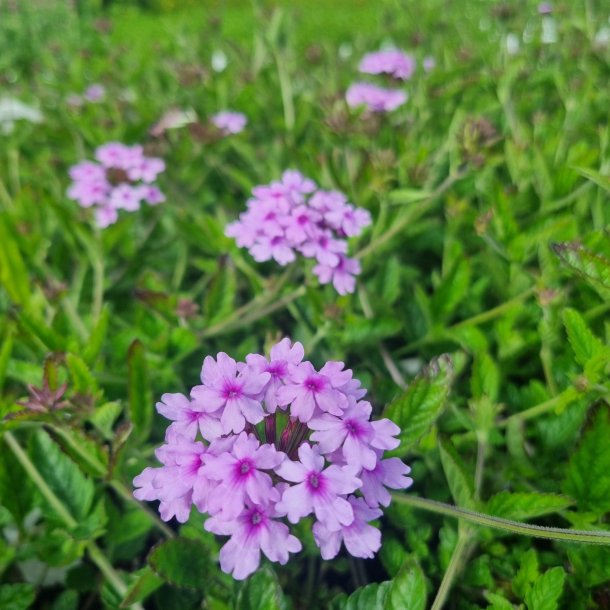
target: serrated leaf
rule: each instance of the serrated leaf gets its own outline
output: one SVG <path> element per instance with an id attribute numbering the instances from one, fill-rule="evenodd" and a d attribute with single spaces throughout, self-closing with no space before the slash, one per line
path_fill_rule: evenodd
<path id="1" fill-rule="evenodd" d="M 567 550 L 573 572 L 577 581 L 590 588 L 610 582 L 610 547 L 604 547 L 596 545 L 570 545 Z"/>
<path id="2" fill-rule="evenodd" d="M 512 587 L 515 594 L 523 598 L 530 587 L 537 579 L 539 575 L 538 566 L 538 558 L 535 550 L 530 548 L 525 552 L 520 555 L 519 562 L 519 569 L 512 583 Z"/>
<path id="3" fill-rule="evenodd" d="M 391 580 L 386 582 L 370 584 L 357 590 L 349 596 L 342 606 L 342 610 L 383 610 L 391 584 Z"/>
<path id="4" fill-rule="evenodd" d="M 568 507 L 574 503 L 572 499 L 562 495 L 530 492 L 522 492 L 512 493 L 503 491 L 491 497 L 487 504 L 486 512 L 495 516 L 515 520 L 525 520 L 559 511 Z"/>
<path id="5" fill-rule="evenodd" d="M 149 435 L 152 424 L 154 412 L 153 400 L 148 378 L 147 365 L 144 347 L 140 341 L 136 339 L 132 343 L 128 351 L 128 394 L 129 414 L 136 436 L 140 441 L 146 439 Z"/>
<path id="6" fill-rule="evenodd" d="M 32 445 L 31 450 L 32 460 L 50 488 L 74 518 L 77 522 L 85 519 L 91 510 L 94 494 L 94 484 L 82 472 L 74 462 L 60 450 L 58 446 L 44 430 L 37 430 L 32 437 Z M 49 505 L 48 510 L 52 514 L 53 510 Z"/>
<path id="7" fill-rule="evenodd" d="M 610 260 L 585 248 L 577 243 L 566 243 L 552 244 L 553 250 L 566 265 L 591 282 L 606 289 L 610 289 Z"/>
<path id="8" fill-rule="evenodd" d="M 23 583 L 17 584 L 6 584 L 0 585 L 0 607 L 3 610 L 25 610 L 31 606 L 35 599 L 35 590 L 32 585 Z"/>
<path id="9" fill-rule="evenodd" d="M 154 572 L 165 581 L 175 586 L 200 590 L 204 590 L 209 578 L 210 568 L 206 548 L 199 541 L 183 538 L 174 538 L 158 545 L 152 549 L 147 558 L 148 563 Z"/>
<path id="10" fill-rule="evenodd" d="M 494 593 L 486 592 L 485 597 L 490 604 L 486 610 L 514 610 L 514 606 L 507 599 L 500 595 Z"/>
<path id="11" fill-rule="evenodd" d="M 488 353 L 484 352 L 477 355 L 474 360 L 471 381 L 471 390 L 473 397 L 479 399 L 485 396 L 493 403 L 498 400 L 500 377 L 497 365 Z"/>
<path id="12" fill-rule="evenodd" d="M 442 466 L 451 491 L 452 496 L 456 504 L 461 507 L 475 509 L 477 504 L 474 498 L 474 476 L 468 472 L 461 458 L 453 446 L 447 441 L 439 440 L 439 448 Z"/>
<path id="13" fill-rule="evenodd" d="M 121 413 L 122 409 L 120 403 L 116 402 L 109 402 L 95 408 L 88 420 L 101 432 L 106 439 L 111 439 L 113 435 L 113 424 Z"/>
<path id="14" fill-rule="evenodd" d="M 264 567 L 253 574 L 240 588 L 235 605 L 235 610 L 287 610 L 287 604 L 282 590 L 275 574 L 270 568 Z"/>
<path id="15" fill-rule="evenodd" d="M 78 393 L 84 395 L 92 395 L 96 394 L 98 389 L 96 381 L 84 360 L 75 354 L 69 353 L 66 356 L 66 364 L 70 374 L 72 389 Z"/>
<path id="16" fill-rule="evenodd" d="M 425 610 L 426 606 L 426 585 L 424 576 L 422 571 L 418 564 L 409 560 L 403 566 L 397 575 L 392 580 L 385 601 L 383 608 L 385 610 Z"/>
<path id="17" fill-rule="evenodd" d="M 165 581 L 155 573 L 150 567 L 146 566 L 134 574 L 134 580 L 129 586 L 124 598 L 120 605 L 120 608 L 128 608 L 135 603 L 143 600 L 160 587 Z"/>
<path id="18" fill-rule="evenodd" d="M 547 571 L 539 577 L 525 595 L 525 602 L 528 610 L 557 610 L 559 601 L 562 594 L 565 578 L 565 571 L 560 567 L 555 567 Z"/>
<path id="19" fill-rule="evenodd" d="M 563 310 L 563 321 L 568 337 L 571 346 L 574 352 L 577 362 L 584 367 L 590 359 L 602 352 L 604 346 L 599 339 L 592 333 L 584 319 L 576 310 L 568 308 Z"/>
<path id="20" fill-rule="evenodd" d="M 384 415 L 396 423 L 401 429 L 399 436 L 401 444 L 392 454 L 402 456 L 415 448 L 421 437 L 428 432 L 442 411 L 449 393 L 453 377 L 453 364 L 450 357 L 446 354 L 440 356 L 432 361 L 421 374 L 412 381 L 402 395 L 389 404 L 384 411 Z"/>
<path id="21" fill-rule="evenodd" d="M 585 433 L 580 444 L 570 459 L 564 484 L 564 491 L 575 499 L 580 509 L 586 511 L 592 511 L 601 516 L 610 510 L 610 453 L 608 449 L 610 436 L 610 415 L 607 408 L 600 408 L 589 428 Z"/>

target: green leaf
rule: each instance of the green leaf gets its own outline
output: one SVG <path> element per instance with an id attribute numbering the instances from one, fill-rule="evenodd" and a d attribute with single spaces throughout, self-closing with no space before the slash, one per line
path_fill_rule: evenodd
<path id="1" fill-rule="evenodd" d="M 122 409 L 120 403 L 116 402 L 108 402 L 96 408 L 90 416 L 89 420 L 102 434 L 107 440 L 111 439 L 113 435 L 113 424 L 121 413 Z"/>
<path id="2" fill-rule="evenodd" d="M 15 303 L 20 305 L 24 305 L 30 302 L 30 293 L 28 279 L 30 276 L 26 266 L 19 250 L 18 245 L 14 237 L 14 228 L 9 226 L 7 217 L 4 214 L 0 216 L 0 284 L 4 286 L 11 300 Z"/>
<path id="3" fill-rule="evenodd" d="M 396 576 L 392 580 L 383 606 L 384 610 L 425 610 L 426 606 L 426 585 L 424 576 L 422 571 L 418 564 L 412 561 L 407 561 Z"/>
<path id="4" fill-rule="evenodd" d="M 237 288 L 237 279 L 234 265 L 230 261 L 223 265 L 220 263 L 218 272 L 209 284 L 209 290 L 206 297 L 204 309 L 207 325 L 211 325 L 223 320 L 234 310 L 234 306 Z"/>
<path id="5" fill-rule="evenodd" d="M 557 610 L 559 600 L 562 594 L 565 578 L 565 572 L 562 567 L 556 567 L 547 571 L 539 577 L 525 595 L 525 600 L 528 610 Z"/>
<path id="6" fill-rule="evenodd" d="M 407 552 L 403 544 L 395 537 L 387 535 L 389 536 L 384 536 L 384 540 L 379 553 L 379 557 L 387 573 L 391 576 L 395 576 L 400 569 L 407 555 Z"/>
<path id="7" fill-rule="evenodd" d="M 553 250 L 566 265 L 596 286 L 605 288 L 604 290 L 610 289 L 610 260 L 585 248 L 581 244 L 565 242 L 552 245 Z"/>
<path id="8" fill-rule="evenodd" d="M 384 610 L 387 598 L 391 585 L 391 580 L 386 582 L 370 584 L 357 590 L 349 596 L 342 606 L 342 610 Z"/>
<path id="9" fill-rule="evenodd" d="M 392 454 L 403 456 L 416 447 L 421 437 L 429 431 L 442 411 L 449 393 L 453 377 L 453 364 L 451 358 L 445 354 L 433 360 L 423 372 L 409 384 L 404 393 L 387 406 L 384 412 L 384 416 L 389 418 L 397 424 L 401 429 L 399 436 L 401 444 Z"/>
<path id="10" fill-rule="evenodd" d="M 529 589 L 532 583 L 536 581 L 539 575 L 538 566 L 538 558 L 535 550 L 530 548 L 530 549 L 520 555 L 519 559 L 520 563 L 518 572 L 513 580 L 512 587 L 515 594 L 523 598 Z"/>
<path id="11" fill-rule="evenodd" d="M 471 381 L 471 390 L 473 397 L 479 399 L 485 396 L 493 403 L 498 400 L 500 377 L 497 365 L 488 353 L 484 352 L 477 355 L 474 360 Z"/>
<path id="12" fill-rule="evenodd" d="M 2 345 L 0 348 L 0 393 L 2 391 L 7 373 L 7 369 L 10 358 L 13 348 L 13 335 L 11 331 L 7 332 L 3 339 Z"/>
<path id="13" fill-rule="evenodd" d="M 55 600 L 51 609 L 52 610 L 78 610 L 79 606 L 79 596 L 77 591 L 73 590 L 64 590 Z"/>
<path id="14" fill-rule="evenodd" d="M 449 318 L 458 305 L 463 302 L 467 294 L 470 285 L 471 271 L 470 264 L 467 259 L 461 257 L 455 259 L 454 263 L 449 270 L 444 276 L 441 283 L 431 298 L 431 309 L 435 321 L 445 320 Z"/>
<path id="15" fill-rule="evenodd" d="M 136 339 L 132 343 L 128 351 L 128 394 L 129 414 L 136 436 L 140 441 L 148 438 L 152 425 L 154 410 L 153 400 L 148 377 L 146 358 L 144 347 L 140 341 Z"/>
<path id="16" fill-rule="evenodd" d="M 163 584 L 164 580 L 155 573 L 150 567 L 147 566 L 134 573 L 134 579 L 129 587 L 123 600 L 119 607 L 124 608 L 128 608 L 135 603 L 143 600 L 156 590 Z"/>
<path id="17" fill-rule="evenodd" d="M 390 203 L 395 204 L 406 204 L 424 200 L 430 197 L 430 193 L 427 191 L 419 189 L 405 188 L 394 190 L 388 194 Z"/>
<path id="18" fill-rule="evenodd" d="M 596 171 L 589 168 L 579 167 L 574 167 L 573 169 L 584 177 L 586 178 L 608 192 L 610 192 L 610 177 L 604 175 Z"/>
<path id="19" fill-rule="evenodd" d="M 455 502 L 458 506 L 471 509 L 476 509 L 477 503 L 474 498 L 474 476 L 468 472 L 460 457 L 454 447 L 446 441 L 440 440 L 439 445 L 442 466 Z"/>
<path id="20" fill-rule="evenodd" d="M 29 584 L 21 583 L 19 584 L 6 584 L 0 585 L 0 607 L 3 610 L 25 610 L 31 606 L 35 599 L 35 590 L 33 586 Z"/>
<path id="21" fill-rule="evenodd" d="M 32 437 L 31 456 L 34 463 L 49 487 L 77 521 L 84 520 L 90 512 L 94 495 L 94 484 L 81 471 L 75 463 L 61 451 L 57 444 L 53 441 L 47 433 L 42 430 L 37 430 Z M 50 514 L 54 514 L 52 508 L 49 506 Z"/>
<path id="22" fill-rule="evenodd" d="M 567 550 L 574 575 L 578 582 L 590 588 L 610 582 L 610 547 L 606 547 L 590 545 L 570 545 Z"/>
<path id="23" fill-rule="evenodd" d="M 503 491 L 491 497 L 487 504 L 486 512 L 492 515 L 503 518 L 515 520 L 525 520 L 556 512 L 564 509 L 575 503 L 572 499 L 561 495 L 530 492 L 523 492 L 511 493 L 507 491 Z"/>
<path id="24" fill-rule="evenodd" d="M 603 351 L 603 345 L 599 339 L 592 333 L 584 319 L 576 310 L 568 308 L 563 310 L 563 320 L 570 344 L 574 352 L 577 362 L 584 367 L 590 359 Z"/>
<path id="25" fill-rule="evenodd" d="M 69 371 L 73 390 L 80 394 L 88 396 L 96 394 L 98 390 L 97 383 L 84 360 L 71 352 L 66 355 L 66 364 Z"/>
<path id="26" fill-rule="evenodd" d="M 196 540 L 183 538 L 174 538 L 158 545 L 152 549 L 147 558 L 148 563 L 154 572 L 164 580 L 175 586 L 201 590 L 204 590 L 210 577 L 210 567 L 205 546 Z"/>
<path id="27" fill-rule="evenodd" d="M 92 365 L 98 357 L 106 337 L 109 318 L 109 308 L 104 306 L 95 326 L 92 331 L 83 353 L 83 359 L 88 365 Z"/>
<path id="28" fill-rule="evenodd" d="M 285 598 L 274 571 L 267 567 L 264 567 L 253 574 L 242 586 L 239 591 L 235 605 L 235 610 L 286 610 L 287 606 Z"/>
<path id="29" fill-rule="evenodd" d="M 610 415 L 607 408 L 600 408 L 589 428 L 586 432 L 580 444 L 570 459 L 563 488 L 565 492 L 576 500 L 579 508 L 585 511 L 592 511 L 601 516 L 610 510 L 610 453 L 608 449 L 610 436 Z"/>
<path id="30" fill-rule="evenodd" d="M 514 610 L 514 606 L 505 598 L 501 595 L 489 592 L 485 592 L 485 597 L 490 604 L 486 610 Z"/>

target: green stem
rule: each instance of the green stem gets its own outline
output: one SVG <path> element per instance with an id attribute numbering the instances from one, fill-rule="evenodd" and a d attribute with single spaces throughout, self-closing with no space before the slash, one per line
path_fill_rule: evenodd
<path id="1" fill-rule="evenodd" d="M 480 526 L 493 528 L 512 533 L 533 537 L 574 543 L 595 544 L 610 546 L 610 532 L 606 531 L 566 529 L 562 528 L 538 526 L 487 515 L 436 501 L 397 493 L 392 493 L 393 498 L 400 503 L 431 512 L 451 517 Z"/>
<path id="2" fill-rule="evenodd" d="M 464 530 L 459 532 L 457 542 L 455 546 L 449 563 L 443 577 L 432 606 L 430 610 L 440 610 L 445 603 L 454 580 L 462 565 L 464 558 L 467 553 L 469 544 L 469 538 L 468 531 L 465 527 Z"/>
<path id="3" fill-rule="evenodd" d="M 53 492 L 12 433 L 7 430 L 3 435 L 5 441 L 27 474 L 36 486 L 42 495 L 64 522 L 68 529 L 72 529 L 78 526 L 77 522 L 60 500 Z M 124 597 L 127 591 L 127 587 L 99 548 L 93 541 L 89 541 L 86 545 L 90 558 L 99 569 L 120 596 Z M 143 610 L 141 604 L 134 604 L 132 608 Z"/>
<path id="4" fill-rule="evenodd" d="M 103 304 L 104 286 L 104 265 L 102 257 L 97 255 L 92 262 L 93 266 L 94 283 L 93 294 L 93 299 L 92 310 L 93 318 L 96 322 L 101 314 Z"/>
<path id="5" fill-rule="evenodd" d="M 464 327 L 477 325 L 488 321 L 497 317 L 517 304 L 525 300 L 535 293 L 536 289 L 535 287 L 531 287 L 498 306 L 476 315 L 461 321 L 451 326 L 448 330 L 453 330 Z"/>

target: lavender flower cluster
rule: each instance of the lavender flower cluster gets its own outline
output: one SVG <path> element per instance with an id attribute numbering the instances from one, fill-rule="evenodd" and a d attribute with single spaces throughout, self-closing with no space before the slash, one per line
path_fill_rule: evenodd
<path id="1" fill-rule="evenodd" d="M 282 175 L 281 180 L 255 187 L 252 192 L 253 196 L 247 203 L 248 210 L 240 215 L 239 219 L 226 227 L 226 235 L 234 238 L 239 246 L 247 248 L 256 261 L 261 262 L 273 259 L 282 266 L 296 260 L 296 253 L 317 260 L 313 272 L 322 284 L 332 283 L 339 294 L 352 293 L 355 288 L 355 276 L 361 272 L 358 260 L 347 257 L 348 244 L 346 238 L 359 235 L 364 227 L 372 223 L 368 210 L 355 207 L 347 202 L 346 196 L 337 191 L 327 191 L 318 189 L 315 183 L 297 171 L 287 170 Z"/>
<path id="2" fill-rule="evenodd" d="M 372 112 L 387 112 L 392 111 L 403 105 L 408 99 L 406 92 L 400 89 L 392 89 L 384 88 L 368 82 L 356 82 L 349 87 L 346 93 L 346 100 L 349 106 L 353 107 L 364 106 Z M 397 80 L 404 81 L 410 79 L 415 71 L 416 65 L 415 59 L 410 55 L 396 49 L 390 49 L 366 54 L 360 62 L 359 71 L 363 73 L 375 75 L 385 74 Z"/>
<path id="3" fill-rule="evenodd" d="M 303 547 L 285 521 L 294 524 L 314 514 L 313 536 L 324 560 L 337 556 L 342 543 L 354 557 L 371 558 L 381 545 L 381 532 L 369 522 L 380 517 L 391 498 L 386 488 L 401 489 L 411 485 L 410 468 L 396 458 L 383 459 L 384 451 L 397 448 L 399 428 L 388 419 L 371 421 L 371 404 L 363 399 L 367 392 L 342 362 L 329 361 L 318 371 L 304 357 L 303 345 L 285 338 L 270 349 L 270 358 L 257 354 L 248 355 L 245 362 L 237 362 L 223 352 L 204 359 L 200 385 L 193 387 L 189 397 L 181 394 L 164 394 L 156 409 L 172 422 L 167 430 L 165 444 L 155 451 L 162 467 L 146 469 L 134 479 L 135 497 L 141 500 L 158 500 L 161 519 L 187 522 L 193 504 L 199 512 L 208 514 L 204 529 L 230 538 L 219 552 L 221 569 L 242 580 L 258 569 L 262 552 L 269 560 L 283 564 Z"/>
<path id="4" fill-rule="evenodd" d="M 155 205 L 165 201 L 165 196 L 158 187 L 153 184 L 158 176 L 166 167 L 162 159 L 144 156 L 142 145 L 130 146 L 112 142 L 98 147 L 95 154 L 96 161 L 82 161 L 70 169 L 70 176 L 73 181 L 67 192 L 68 196 L 85 208 L 94 207 L 95 217 L 98 226 L 104 228 L 116 222 L 119 210 L 134 211 L 138 210 L 142 202 Z"/>

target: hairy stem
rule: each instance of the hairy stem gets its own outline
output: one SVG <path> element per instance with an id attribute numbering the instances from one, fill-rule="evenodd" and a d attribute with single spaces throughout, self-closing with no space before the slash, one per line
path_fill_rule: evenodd
<path id="1" fill-rule="evenodd" d="M 449 563 L 443 577 L 432 606 L 430 610 L 440 610 L 446 602 L 448 594 L 468 552 L 469 546 L 469 537 L 470 531 L 466 528 L 460 528 L 460 532 Z"/>
<path id="2" fill-rule="evenodd" d="M 487 515 L 433 500 L 396 493 L 392 493 L 393 498 L 400 503 L 431 512 L 451 517 L 480 526 L 488 527 L 526 536 L 576 543 L 610 546 L 610 532 L 599 530 L 580 530 L 538 526 Z"/>

